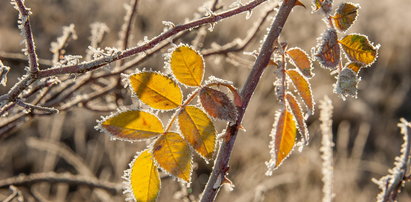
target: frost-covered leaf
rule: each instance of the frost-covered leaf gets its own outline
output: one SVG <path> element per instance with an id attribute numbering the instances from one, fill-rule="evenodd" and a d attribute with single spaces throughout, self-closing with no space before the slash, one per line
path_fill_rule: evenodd
<path id="1" fill-rule="evenodd" d="M 201 89 L 200 94 L 200 100 L 202 105 L 208 114 L 213 117 L 216 118 L 229 121 L 230 122 L 235 122 L 237 117 L 237 112 L 236 108 L 229 98 L 228 98 L 226 94 L 222 92 L 208 87 L 205 87 Z"/>
<path id="2" fill-rule="evenodd" d="M 292 82 L 296 88 L 299 94 L 303 100 L 305 104 L 311 113 L 315 112 L 314 111 L 314 102 L 312 94 L 310 85 L 306 78 L 303 77 L 298 71 L 294 70 L 286 70 L 287 75 L 291 78 Z"/>
<path id="3" fill-rule="evenodd" d="M 354 62 L 358 62 L 365 65 L 365 66 L 369 66 L 370 65 L 376 60 L 377 56 L 378 47 L 374 47 L 369 41 L 367 37 L 365 35 L 355 34 L 350 34 L 339 40 L 340 45 L 341 44 L 344 51 L 349 59 Z"/>
<path id="4" fill-rule="evenodd" d="M 159 118 L 152 114 L 147 112 L 136 110 L 132 110 L 118 113 L 111 116 L 102 121 L 100 126 L 105 130 L 112 136 L 119 139 L 130 140 L 141 140 L 156 137 L 164 131 L 162 123 Z"/>
<path id="5" fill-rule="evenodd" d="M 191 48 L 187 46 L 180 46 L 175 49 L 171 55 L 171 62 L 170 60 L 171 69 L 177 80 L 186 85 L 191 86 L 199 86 L 201 85 L 204 73 L 204 64 L 203 59 L 201 55 Z"/>
<path id="6" fill-rule="evenodd" d="M 339 73 L 338 78 L 336 83 L 334 86 L 334 92 L 340 95 L 344 98 L 350 96 L 355 97 L 355 99 L 357 95 L 357 91 L 358 79 L 356 73 L 352 70 L 348 68 L 345 68 Z"/>
<path id="7" fill-rule="evenodd" d="M 333 0 L 314 0 L 313 2 L 314 6 L 313 7 L 312 5 L 313 11 L 316 11 L 320 9 L 320 8 L 325 12 L 323 13 L 327 14 L 331 12 Z"/>
<path id="8" fill-rule="evenodd" d="M 205 112 L 198 108 L 193 106 L 187 106 L 179 113 L 178 118 L 179 127 L 184 137 L 197 152 L 203 157 L 209 161 L 212 157 L 214 152 L 216 139 L 216 131 L 213 122 L 209 118 Z"/>
<path id="9" fill-rule="evenodd" d="M 321 40 L 320 45 L 315 56 L 322 66 L 329 69 L 334 70 L 340 61 L 340 48 L 338 44 L 337 31 L 331 28 L 326 30 L 326 31 L 322 36 Z"/>
<path id="10" fill-rule="evenodd" d="M 166 110 L 174 109 L 175 108 L 182 104 L 183 96 L 180 87 L 170 78 L 166 76 L 159 73 L 153 72 L 142 72 L 130 76 L 129 78 L 130 84 L 136 95 L 142 102 L 155 109 Z"/>
<path id="11" fill-rule="evenodd" d="M 358 74 L 359 70 L 362 68 L 362 64 L 361 64 L 354 62 L 350 62 L 352 63 L 348 63 L 345 67 L 352 70 L 353 71 Z"/>
<path id="12" fill-rule="evenodd" d="M 286 99 L 289 107 L 290 108 L 292 113 L 294 116 L 296 123 L 298 127 L 297 127 L 304 140 L 305 143 L 307 143 L 309 136 L 308 130 L 304 119 L 304 115 L 300 106 L 298 102 L 294 96 L 290 93 L 287 93 L 285 96 Z"/>
<path id="13" fill-rule="evenodd" d="M 348 3 L 341 3 L 337 10 L 335 14 L 331 18 L 333 23 L 338 30 L 343 32 L 349 29 L 356 19 L 358 14 L 359 5 L 358 4 Z"/>
<path id="14" fill-rule="evenodd" d="M 192 163 L 192 157 L 191 150 L 185 140 L 181 138 L 178 133 L 171 132 L 167 132 L 159 137 L 154 144 L 152 149 L 153 155 L 159 167 L 168 173 L 188 183 L 191 181 Z"/>
<path id="15" fill-rule="evenodd" d="M 298 67 L 303 74 L 305 76 L 309 78 L 313 77 L 312 72 L 312 65 L 311 61 L 305 51 L 299 48 L 291 48 L 293 49 L 288 49 L 286 52 L 290 58 L 291 58 L 295 65 L 296 66 Z"/>
<path id="16" fill-rule="evenodd" d="M 267 164 L 269 169 L 268 174 L 269 174 L 275 169 L 280 166 L 284 159 L 288 157 L 294 147 L 296 138 L 296 127 L 293 116 L 291 113 L 285 110 L 277 114 L 275 123 L 274 123 L 272 132 L 270 136 L 274 139 L 270 142 L 271 154 L 271 160 Z"/>
<path id="17" fill-rule="evenodd" d="M 157 168 L 154 163 L 152 154 L 147 150 L 145 150 L 138 155 L 130 164 L 130 170 L 128 182 L 130 186 L 131 192 L 135 200 L 135 201 L 139 201 L 146 202 L 156 201 L 160 190 L 160 182 L 161 184 L 159 173 Z"/>

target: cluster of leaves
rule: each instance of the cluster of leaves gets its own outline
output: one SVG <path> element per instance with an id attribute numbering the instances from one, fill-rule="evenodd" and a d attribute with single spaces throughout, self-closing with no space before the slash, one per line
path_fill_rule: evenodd
<path id="1" fill-rule="evenodd" d="M 151 71 L 143 71 L 127 76 L 127 80 L 136 97 L 150 109 L 146 110 L 141 109 L 133 110 L 124 110 L 106 117 L 99 122 L 98 128 L 116 139 L 131 141 L 148 140 L 153 140 L 147 149 L 137 154 L 130 164 L 130 169 L 125 172 L 129 186 L 128 190 L 136 201 L 152 201 L 156 199 L 160 190 L 160 180 L 158 168 L 184 182 L 190 183 L 192 170 L 192 151 L 194 151 L 207 161 L 213 158 L 216 142 L 216 131 L 212 119 L 219 119 L 234 123 L 237 118 L 237 111 L 236 106 L 241 106 L 241 100 L 236 89 L 230 82 L 212 77 L 207 81 L 203 82 L 204 72 L 204 62 L 202 56 L 190 47 L 185 45 L 180 45 L 173 50 L 169 56 L 169 62 L 167 67 L 172 73 L 168 75 Z M 157 112 L 162 112 L 174 110 L 174 112 L 166 127 L 156 115 Z M 224 93 L 212 87 L 226 86 L 233 94 L 234 102 Z M 183 94 L 180 86 L 185 86 L 194 89 L 183 102 Z M 200 102 L 196 105 L 188 105 L 198 96 Z M 174 124 L 176 129 L 171 131 Z"/>
<path id="2" fill-rule="evenodd" d="M 271 175 L 273 170 L 279 167 L 284 159 L 290 155 L 296 143 L 297 128 L 302 137 L 301 146 L 307 144 L 309 135 L 305 121 L 309 114 L 313 114 L 315 105 L 310 86 L 309 79 L 313 77 L 312 68 L 312 60 L 316 60 L 320 63 L 322 67 L 328 69 L 337 74 L 337 81 L 334 87 L 334 92 L 338 94 L 344 99 L 348 96 L 356 97 L 357 93 L 357 86 L 360 79 L 358 75 L 361 68 L 368 67 L 374 63 L 377 57 L 378 47 L 373 45 L 364 34 L 348 34 L 338 40 L 338 33 L 344 33 L 350 28 L 357 18 L 358 14 L 359 5 L 351 3 L 341 3 L 338 7 L 333 15 L 331 15 L 333 0 L 314 0 L 313 5 L 313 10 L 317 11 L 321 9 L 325 15 L 324 20 L 328 27 L 322 35 L 314 55 L 313 59 L 310 58 L 305 51 L 297 47 L 288 49 L 285 42 L 279 43 L 273 57 L 271 64 L 277 67 L 276 75 L 278 80 L 274 83 L 276 95 L 282 107 L 276 112 L 276 116 L 271 135 L 273 140 L 270 144 L 271 154 L 271 160 L 266 163 L 268 168 L 267 175 Z M 305 112 L 300 106 L 300 104 L 296 97 L 290 89 L 288 83 L 292 83 L 298 93 L 306 108 Z M 348 61 L 343 68 L 342 63 L 341 52 L 344 52 Z M 290 62 L 293 66 L 286 66 Z"/>

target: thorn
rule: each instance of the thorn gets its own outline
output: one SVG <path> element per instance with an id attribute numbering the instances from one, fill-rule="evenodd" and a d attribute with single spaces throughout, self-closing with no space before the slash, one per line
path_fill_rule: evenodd
<path id="1" fill-rule="evenodd" d="M 246 131 L 245 127 L 241 124 L 240 123 L 237 127 L 237 129 L 242 130 L 243 132 L 247 132 Z"/>
<path id="2" fill-rule="evenodd" d="M 306 10 L 306 6 L 300 1 L 298 0 L 296 1 L 294 6 L 301 6 L 305 8 Z"/>

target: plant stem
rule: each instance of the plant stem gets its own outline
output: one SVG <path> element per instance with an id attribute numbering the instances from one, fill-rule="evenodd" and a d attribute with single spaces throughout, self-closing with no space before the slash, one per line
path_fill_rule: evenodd
<path id="1" fill-rule="evenodd" d="M 238 116 L 235 124 L 227 127 L 225 141 L 222 142 L 214 167 L 208 182 L 201 198 L 201 202 L 208 202 L 214 200 L 226 175 L 229 168 L 228 163 L 235 141 L 239 126 L 241 125 L 242 119 L 251 97 L 257 85 L 264 70 L 268 64 L 272 53 L 274 43 L 278 38 L 290 13 L 295 4 L 296 0 L 284 0 L 267 35 L 256 61 L 242 89 L 240 94 L 242 98 L 242 107 L 238 108 Z"/>

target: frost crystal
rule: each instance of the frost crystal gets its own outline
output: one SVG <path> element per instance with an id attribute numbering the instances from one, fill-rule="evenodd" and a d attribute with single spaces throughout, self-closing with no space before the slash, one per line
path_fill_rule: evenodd
<path id="1" fill-rule="evenodd" d="M 7 82 L 7 75 L 10 69 L 10 67 L 3 65 L 3 64 L 0 60 L 0 84 L 4 86 L 6 86 Z"/>

